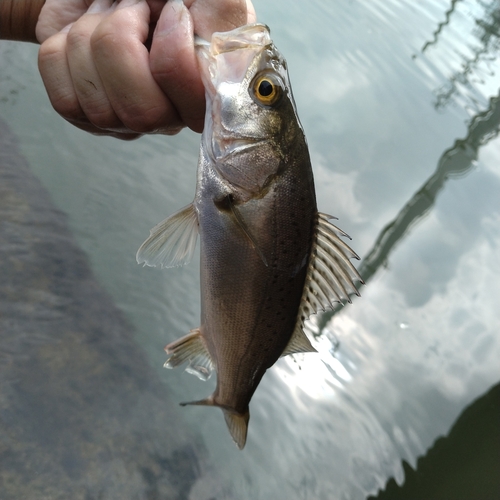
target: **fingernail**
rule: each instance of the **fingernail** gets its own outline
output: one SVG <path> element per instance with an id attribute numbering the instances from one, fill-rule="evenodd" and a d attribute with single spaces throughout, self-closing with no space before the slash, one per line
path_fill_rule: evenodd
<path id="1" fill-rule="evenodd" d="M 165 36 L 178 27 L 187 11 L 187 10 L 182 0 L 169 0 L 162 11 L 155 30 L 155 35 Z"/>
<path id="2" fill-rule="evenodd" d="M 117 9 L 127 8 L 139 4 L 145 0 L 122 0 L 117 3 Z"/>
<path id="3" fill-rule="evenodd" d="M 92 14 L 101 13 L 106 11 L 109 10 L 114 1 L 110 0 L 94 0 L 90 6 L 87 11 L 87 13 Z"/>
<path id="4" fill-rule="evenodd" d="M 74 23 L 70 23 L 61 30 L 60 33 L 67 34 L 71 29 Z"/>

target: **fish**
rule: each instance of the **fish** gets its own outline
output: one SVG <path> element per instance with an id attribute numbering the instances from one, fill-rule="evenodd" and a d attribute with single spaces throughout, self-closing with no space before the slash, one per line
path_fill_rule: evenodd
<path id="1" fill-rule="evenodd" d="M 238 448 L 243 449 L 247 439 L 250 401 L 266 371 L 282 356 L 315 350 L 305 333 L 305 322 L 312 315 L 333 307 L 335 302 L 351 302 L 351 294 L 359 295 L 355 282 L 364 283 L 350 259 L 360 259 L 344 240 L 348 235 L 330 222 L 334 217 L 318 212 L 311 163 L 306 140 L 292 93 L 286 61 L 273 43 L 267 26 L 256 22 L 227 32 L 214 32 L 210 42 L 196 40 L 196 51 L 206 95 L 206 116 L 201 140 L 194 201 L 155 226 L 137 253 L 137 262 L 148 266 L 173 267 L 190 261 L 200 236 L 201 325 L 165 347 L 168 356 L 165 367 L 174 368 L 187 363 L 187 371 L 206 381 L 215 370 L 218 380 L 213 394 L 205 399 L 181 404 L 219 407 L 222 411 L 229 431 Z"/>

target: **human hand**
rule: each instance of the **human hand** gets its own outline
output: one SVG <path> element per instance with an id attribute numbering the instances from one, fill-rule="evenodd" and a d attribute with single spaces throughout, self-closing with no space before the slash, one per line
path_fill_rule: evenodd
<path id="1" fill-rule="evenodd" d="M 250 0 L 137 0 L 94 0 L 47 0 L 41 12 L 36 31 L 38 40 L 42 43 L 39 55 L 39 69 L 53 107 L 69 122 L 82 129 L 98 135 L 110 135 L 124 139 L 131 139 L 145 133 L 175 134 L 186 126 L 197 132 L 202 132 L 205 108 L 204 90 L 200 76 L 194 48 L 193 33 L 209 40 L 213 31 L 225 31 L 255 21 L 255 12 Z"/>

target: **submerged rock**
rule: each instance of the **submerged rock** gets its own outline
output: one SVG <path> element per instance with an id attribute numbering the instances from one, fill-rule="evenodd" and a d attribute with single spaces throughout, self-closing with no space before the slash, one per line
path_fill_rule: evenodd
<path id="1" fill-rule="evenodd" d="M 54 207 L 46 191 L 30 171 L 26 161 L 20 154 L 15 137 L 0 119 L 0 496 L 1 500 L 28 499 L 188 499 L 193 486 L 204 475 L 203 446 L 195 442 L 177 415 L 177 408 L 169 401 L 167 391 L 133 339 L 131 327 L 93 276 L 85 255 L 77 246 L 67 226 L 65 215 Z"/>

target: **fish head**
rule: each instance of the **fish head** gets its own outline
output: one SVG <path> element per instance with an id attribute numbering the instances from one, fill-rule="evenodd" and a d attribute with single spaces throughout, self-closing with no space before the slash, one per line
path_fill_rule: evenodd
<path id="1" fill-rule="evenodd" d="M 298 118 L 289 80 L 286 61 L 271 41 L 269 28 L 262 24 L 250 24 L 228 32 L 214 33 L 210 43 L 197 41 L 197 52 L 206 95 L 207 106 L 204 131 L 202 137 L 202 147 L 210 161 L 222 177 L 234 187 L 252 197 L 258 194 L 276 174 L 297 141 L 305 143 L 305 138 Z"/>

